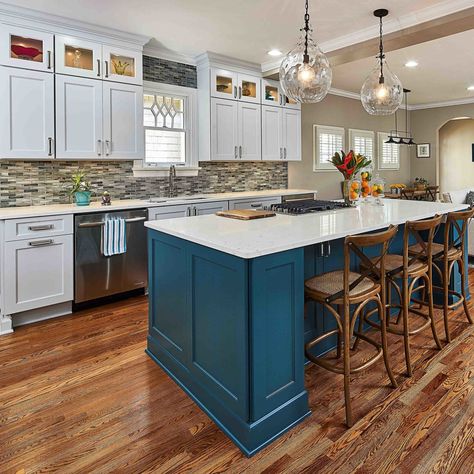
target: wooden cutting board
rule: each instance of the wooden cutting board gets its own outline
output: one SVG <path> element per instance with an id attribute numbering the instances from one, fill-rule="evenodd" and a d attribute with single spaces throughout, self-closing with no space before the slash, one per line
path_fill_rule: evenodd
<path id="1" fill-rule="evenodd" d="M 230 210 L 228 211 L 220 211 L 216 212 L 216 215 L 224 217 L 242 220 L 248 220 L 259 219 L 263 218 L 272 217 L 276 215 L 274 211 L 254 210 Z"/>

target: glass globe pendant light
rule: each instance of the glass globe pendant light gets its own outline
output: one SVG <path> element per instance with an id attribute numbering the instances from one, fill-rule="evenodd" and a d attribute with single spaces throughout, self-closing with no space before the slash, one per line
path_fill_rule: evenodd
<path id="1" fill-rule="evenodd" d="M 361 100 L 364 108 L 369 114 L 383 116 L 390 115 L 396 112 L 402 103 L 403 95 L 403 88 L 401 83 L 397 76 L 391 72 L 385 60 L 385 56 L 383 46 L 383 18 L 388 15 L 388 10 L 384 9 L 379 9 L 374 11 L 374 16 L 380 19 L 380 35 L 379 52 L 377 65 L 368 76 L 361 89 Z"/>
<path id="2" fill-rule="evenodd" d="M 289 98 L 301 103 L 313 103 L 320 102 L 327 94 L 331 86 L 332 78 L 332 71 L 328 59 L 311 37 L 312 30 L 309 23 L 310 17 L 308 11 L 308 0 L 305 0 L 305 14 L 304 18 L 305 24 L 301 31 L 303 32 L 302 36 L 296 47 L 285 56 L 281 64 L 279 72 L 280 82 L 285 95 Z"/>

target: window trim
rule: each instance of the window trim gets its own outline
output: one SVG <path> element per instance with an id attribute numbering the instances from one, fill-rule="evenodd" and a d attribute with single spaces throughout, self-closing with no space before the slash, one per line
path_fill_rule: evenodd
<path id="1" fill-rule="evenodd" d="M 378 154 L 377 159 L 377 166 L 378 170 L 384 170 L 388 171 L 392 170 L 397 171 L 395 170 L 400 170 L 400 148 L 398 148 L 398 160 L 396 165 L 389 164 L 385 166 L 382 160 L 383 156 L 383 146 L 385 141 L 390 136 L 389 132 L 378 132 L 377 135 L 378 144 L 377 145 Z M 392 145 L 395 146 L 400 146 L 398 145 Z"/>
<path id="2" fill-rule="evenodd" d="M 367 139 L 368 138 L 372 139 L 372 155 L 370 158 L 374 164 L 376 153 L 376 141 L 375 132 L 370 130 L 354 129 L 349 129 L 349 139 L 350 149 L 356 152 L 355 149 L 354 137 L 359 136 Z"/>
<path id="3" fill-rule="evenodd" d="M 345 146 L 345 128 L 336 126 L 325 125 L 321 125 L 313 124 L 313 172 L 338 172 L 337 168 L 332 165 L 327 163 L 323 164 L 319 162 L 319 137 L 322 131 L 335 132 L 341 135 L 342 139 L 342 145 L 341 149 L 344 150 Z"/>
<path id="4" fill-rule="evenodd" d="M 147 164 L 145 160 L 145 147 L 144 150 L 144 155 L 142 160 L 135 160 L 133 168 L 134 176 L 139 177 L 152 175 L 157 176 L 167 176 L 170 165 L 175 164 L 177 174 L 183 176 L 197 176 L 199 170 L 198 125 L 197 102 L 197 89 L 176 85 L 147 81 L 143 81 L 143 94 L 160 94 L 183 98 L 185 99 L 185 123 L 184 130 L 186 133 L 186 162 L 184 165 L 175 163 L 164 164 L 156 166 Z M 150 127 L 143 126 L 142 132 L 145 144 L 145 130 Z"/>

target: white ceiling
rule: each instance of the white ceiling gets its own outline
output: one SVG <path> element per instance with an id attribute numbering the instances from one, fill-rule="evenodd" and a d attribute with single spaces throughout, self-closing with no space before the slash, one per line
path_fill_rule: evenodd
<path id="1" fill-rule="evenodd" d="M 467 87 L 474 84 L 474 49 L 470 45 L 474 45 L 474 29 L 465 32 L 412 46 L 407 48 L 387 53 L 387 61 L 391 69 L 399 78 L 405 88 L 413 90 L 409 97 L 409 105 L 422 104 L 456 100 L 470 97 L 474 98 L 474 92 L 467 91 Z M 335 67 L 333 73 L 333 87 L 344 90 L 358 93 L 366 77 L 376 63 L 375 58 L 368 58 Z M 410 69 L 404 66 L 408 60 L 415 60 L 420 64 L 415 68 Z"/>
<path id="2" fill-rule="evenodd" d="M 72 18 L 133 33 L 139 33 L 154 38 L 153 44 L 193 57 L 206 51 L 210 51 L 253 62 L 262 63 L 269 60 L 268 49 L 277 48 L 285 52 L 293 47 L 303 22 L 304 0 L 240 0 L 234 1 L 214 0 L 21 0 L 7 0 L 12 4 Z M 374 9 L 386 6 L 390 11 L 389 19 L 396 25 L 398 19 L 415 14 L 426 8 L 441 4 L 452 4 L 454 0 L 386 0 L 382 3 L 378 0 L 310 0 L 310 11 L 317 41 L 326 43 L 342 36 L 377 25 L 377 21 L 372 14 Z"/>

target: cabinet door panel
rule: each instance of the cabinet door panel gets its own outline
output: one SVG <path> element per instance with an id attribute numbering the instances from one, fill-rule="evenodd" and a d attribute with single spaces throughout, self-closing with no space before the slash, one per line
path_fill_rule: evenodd
<path id="1" fill-rule="evenodd" d="M 240 102 L 239 105 L 239 158 L 246 160 L 261 160 L 261 106 L 257 104 L 253 104 Z"/>
<path id="2" fill-rule="evenodd" d="M 258 77 L 242 74 L 238 74 L 238 99 L 242 101 L 247 102 L 260 103 L 260 89 L 261 79 Z"/>
<path id="3" fill-rule="evenodd" d="M 196 204 L 192 206 L 195 210 L 193 214 L 196 215 L 211 215 L 216 212 L 221 211 L 228 210 L 228 201 L 220 201 L 216 202 Z"/>
<path id="4" fill-rule="evenodd" d="M 96 80 L 56 75 L 56 122 L 57 144 L 56 152 L 57 158 L 90 159 L 96 159 L 102 156 L 103 151 L 102 140 L 102 82 Z"/>
<path id="5" fill-rule="evenodd" d="M 228 99 L 237 99 L 238 95 L 237 78 L 237 73 L 228 70 L 212 68 L 210 72 L 211 76 L 211 97 L 223 98 Z"/>
<path id="6" fill-rule="evenodd" d="M 270 80 L 262 79 L 262 99 L 261 101 L 263 105 L 283 106 L 283 97 L 280 86 L 278 81 L 274 81 Z"/>
<path id="7" fill-rule="evenodd" d="M 291 161 L 301 161 L 301 112 L 297 110 L 287 110 L 283 110 L 284 155 L 284 159 Z"/>
<path id="8" fill-rule="evenodd" d="M 186 217 L 190 215 L 191 206 L 187 205 L 178 205 L 174 206 L 165 206 L 157 208 L 149 208 L 149 220 L 158 220 L 169 219 L 173 218 Z"/>
<path id="9" fill-rule="evenodd" d="M 1 148 L 2 158 L 51 159 L 54 155 L 53 141 L 54 135 L 54 80 L 52 74 L 0 66 L 0 90 L 3 101 L 3 106 L 0 113 L 2 126 L 0 128 Z"/>
<path id="10" fill-rule="evenodd" d="M 33 70 L 52 72 L 54 67 L 53 60 L 53 35 L 51 34 L 29 29 L 7 25 L 0 26 L 1 47 L 0 45 L 0 64 Z"/>
<path id="11" fill-rule="evenodd" d="M 102 78 L 103 74 L 102 59 L 102 48 L 101 44 L 96 43 L 68 36 L 55 36 L 55 72 L 58 73 L 84 77 L 93 78 Z"/>
<path id="12" fill-rule="evenodd" d="M 142 53 L 138 51 L 126 50 L 120 48 L 116 48 L 104 45 L 102 50 L 104 65 L 104 71 L 103 76 L 105 80 L 110 81 L 140 85 L 143 83 L 142 74 Z"/>
<path id="13" fill-rule="evenodd" d="M 5 243 L 5 268 L 9 278 L 5 280 L 5 313 L 10 314 L 73 300 L 73 235 L 67 235 L 48 238 L 9 242 Z"/>
<path id="14" fill-rule="evenodd" d="M 278 161 L 283 159 L 283 140 L 282 136 L 283 132 L 283 109 L 279 107 L 267 106 L 262 106 L 262 159 L 271 161 L 278 160 Z"/>
<path id="15" fill-rule="evenodd" d="M 143 91 L 142 87 L 115 83 L 108 83 L 104 82 L 103 86 L 104 122 L 104 155 L 109 158 L 116 159 L 143 159 L 144 155 L 143 103 Z"/>
<path id="16" fill-rule="evenodd" d="M 220 99 L 211 99 L 211 160 L 233 160 L 238 159 L 238 102 L 230 100 Z"/>

